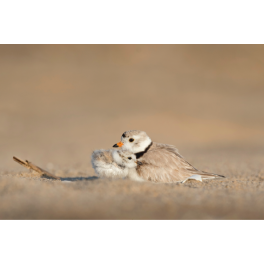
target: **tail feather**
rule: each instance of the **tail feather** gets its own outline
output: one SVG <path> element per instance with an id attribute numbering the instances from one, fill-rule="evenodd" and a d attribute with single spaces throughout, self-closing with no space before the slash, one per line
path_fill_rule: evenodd
<path id="1" fill-rule="evenodd" d="M 194 174 L 182 181 L 180 182 L 183 183 L 184 183 L 189 180 L 195 180 L 203 182 L 202 181 L 202 180 L 206 180 L 220 178 L 226 178 L 226 176 L 221 175 L 207 172 L 203 171 L 198 171 L 197 169 Z"/>
<path id="2" fill-rule="evenodd" d="M 221 175 L 207 172 L 203 171 L 201 171 L 198 173 L 202 176 L 205 176 L 202 178 L 206 179 L 204 178 L 209 178 L 207 179 L 212 178 L 226 178 L 226 176 Z"/>

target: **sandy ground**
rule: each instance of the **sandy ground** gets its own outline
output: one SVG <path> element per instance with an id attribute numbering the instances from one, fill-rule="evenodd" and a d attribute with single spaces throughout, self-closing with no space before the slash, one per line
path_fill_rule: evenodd
<path id="1" fill-rule="evenodd" d="M 260 45 L 145 45 L 102 46 L 66 45 L 1 45 L 0 51 L 0 219 L 263 219 L 264 189 L 264 103 L 264 47 Z M 94 149 L 109 148 L 120 139 L 122 133 L 130 129 L 145 130 L 154 141 L 176 145 L 184 157 L 197 168 L 228 176 L 223 180 L 218 180 L 180 184 L 167 184 L 139 183 L 126 180 L 97 179 L 90 163 L 90 155 Z M 69 181 L 54 181 L 42 178 L 12 161 L 13 156 L 28 160 Z"/>
<path id="2" fill-rule="evenodd" d="M 78 168 L 67 170 L 52 170 L 62 177 L 62 181 L 57 181 L 40 178 L 36 174 L 27 172 L 15 173 L 2 173 L 0 177 L 0 193 L 1 197 L 0 212 L 1 219 L 264 219 L 263 205 L 264 201 L 264 170 L 260 170 L 264 155 L 263 150 L 262 153 L 255 154 L 250 160 L 240 159 L 236 162 L 230 162 L 227 157 L 231 158 L 236 153 L 222 153 L 225 159 L 211 158 L 212 153 L 207 155 L 203 154 L 203 158 L 194 164 L 227 175 L 228 179 L 199 182 L 191 181 L 181 184 L 168 184 L 140 183 L 127 180 L 119 180 L 99 179 L 79 172 Z M 205 165 L 211 163 L 210 167 Z"/>
<path id="3" fill-rule="evenodd" d="M 57 175 L 62 177 L 62 181 L 56 181 L 38 177 L 38 175 L 22 169 L 20 173 L 5 172 L 0 175 L 0 193 L 1 197 L 0 212 L 0 219 L 264 219 L 263 205 L 264 201 L 264 169 L 260 170 L 264 159 L 264 151 L 259 151 L 249 159 L 233 152 L 221 152 L 221 159 L 218 154 L 210 152 L 196 159 L 195 165 L 210 170 L 227 175 L 229 178 L 202 182 L 192 181 L 181 184 L 169 184 L 139 183 L 124 179 L 120 180 L 98 179 L 81 172 L 76 168 L 58 170 L 51 170 Z M 232 157 L 237 157 L 231 162 Z"/>

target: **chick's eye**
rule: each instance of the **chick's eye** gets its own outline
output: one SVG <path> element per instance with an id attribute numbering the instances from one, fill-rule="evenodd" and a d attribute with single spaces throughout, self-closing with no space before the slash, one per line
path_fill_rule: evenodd
<path id="1" fill-rule="evenodd" d="M 129 142 L 133 142 L 134 140 L 135 139 L 131 138 L 130 137 Z"/>
<path id="2" fill-rule="evenodd" d="M 127 158 L 130 160 L 133 158 L 129 157 Z"/>

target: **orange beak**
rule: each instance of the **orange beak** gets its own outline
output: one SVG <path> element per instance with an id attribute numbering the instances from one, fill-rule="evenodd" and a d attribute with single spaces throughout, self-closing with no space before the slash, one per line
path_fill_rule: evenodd
<path id="1" fill-rule="evenodd" d="M 122 147 L 124 144 L 121 142 L 118 143 L 112 146 L 115 147 Z"/>

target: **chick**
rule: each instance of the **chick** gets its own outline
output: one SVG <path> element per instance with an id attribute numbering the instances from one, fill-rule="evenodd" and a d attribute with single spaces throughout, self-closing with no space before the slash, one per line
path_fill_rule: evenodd
<path id="1" fill-rule="evenodd" d="M 112 178 L 122 178 L 127 177 L 133 180 L 141 181 L 142 179 L 138 175 L 136 171 L 137 166 L 141 162 L 137 161 L 137 160 L 135 155 L 129 151 L 123 150 L 112 150 L 114 149 L 106 150 L 103 149 L 99 150 L 95 150 L 92 154 L 91 161 L 94 169 L 98 176 Z"/>

